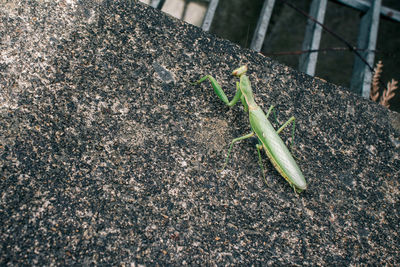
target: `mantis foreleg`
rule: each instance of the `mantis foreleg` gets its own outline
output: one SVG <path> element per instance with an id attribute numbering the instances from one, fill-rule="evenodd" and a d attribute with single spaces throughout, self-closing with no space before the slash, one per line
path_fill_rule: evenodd
<path id="1" fill-rule="evenodd" d="M 218 83 L 212 76 L 208 75 L 206 75 L 199 80 L 193 83 L 194 85 L 199 84 L 204 81 L 208 79 L 210 82 L 214 90 L 214 91 L 217 95 L 226 105 L 230 107 L 236 104 L 239 99 L 241 99 L 242 95 L 240 88 L 239 90 L 239 86 L 237 83 L 237 89 L 235 95 L 231 101 L 229 103 L 229 101 L 226 95 L 219 84 Z M 241 100 L 242 102 L 244 101 L 242 100 Z"/>
<path id="2" fill-rule="evenodd" d="M 242 93 L 240 99 L 241 100 L 244 110 L 247 114 L 248 111 L 248 106 L 246 102 L 245 98 Z M 240 84 L 238 81 L 236 84 L 237 91 L 240 91 Z"/>

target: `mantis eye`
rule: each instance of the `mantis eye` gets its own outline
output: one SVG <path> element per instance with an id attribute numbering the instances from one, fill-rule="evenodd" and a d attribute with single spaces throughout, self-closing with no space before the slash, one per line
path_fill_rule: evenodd
<path id="1" fill-rule="evenodd" d="M 248 69 L 246 65 L 242 66 L 234 70 L 232 73 L 234 76 L 238 76 L 239 77 L 245 73 Z"/>

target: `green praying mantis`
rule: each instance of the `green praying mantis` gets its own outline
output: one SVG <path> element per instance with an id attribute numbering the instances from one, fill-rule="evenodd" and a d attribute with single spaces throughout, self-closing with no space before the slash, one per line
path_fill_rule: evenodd
<path id="1" fill-rule="evenodd" d="M 280 174 L 290 185 L 295 191 L 300 192 L 306 189 L 307 185 L 303 174 L 283 141 L 278 135 L 288 124 L 293 123 L 292 140 L 293 143 L 295 124 L 295 119 L 293 116 L 276 131 L 273 127 L 268 118 L 274 107 L 272 104 L 266 115 L 260 107 L 255 102 L 249 78 L 245 74 L 247 70 L 247 66 L 242 66 L 234 70 L 232 74 L 241 80 L 236 83 L 236 94 L 230 102 L 219 84 L 210 74 L 191 84 L 199 84 L 206 80 L 209 80 L 216 94 L 227 106 L 231 107 L 235 105 L 240 98 L 245 111 L 249 113 L 249 119 L 252 132 L 243 136 L 233 139 L 230 145 L 222 171 L 225 167 L 234 144 L 239 141 L 256 136 L 259 142 L 256 146 L 260 164 L 263 174 L 265 182 L 267 183 L 264 173 L 260 151 L 263 149 L 275 168 Z"/>

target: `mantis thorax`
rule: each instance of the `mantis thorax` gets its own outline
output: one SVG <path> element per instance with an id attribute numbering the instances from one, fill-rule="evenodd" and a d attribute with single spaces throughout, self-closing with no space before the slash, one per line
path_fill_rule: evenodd
<path id="1" fill-rule="evenodd" d="M 258 107 L 254 100 L 253 91 L 252 93 L 251 84 L 249 78 L 244 74 L 246 73 L 248 69 L 246 65 L 244 65 L 234 70 L 232 74 L 240 78 L 240 89 L 243 95 L 248 106 L 249 110 L 253 110 L 257 108 Z"/>

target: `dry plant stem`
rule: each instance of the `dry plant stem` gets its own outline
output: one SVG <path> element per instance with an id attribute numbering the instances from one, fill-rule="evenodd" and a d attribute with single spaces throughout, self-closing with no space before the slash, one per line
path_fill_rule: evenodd
<path id="1" fill-rule="evenodd" d="M 380 96 L 380 90 L 379 86 L 381 75 L 383 69 L 383 65 L 382 61 L 379 61 L 374 69 L 374 74 L 372 80 L 372 84 L 370 94 L 371 101 L 372 100 L 378 103 L 389 109 L 390 105 L 389 101 L 394 98 L 395 94 L 397 93 L 398 85 L 398 81 L 392 79 L 392 81 L 388 82 L 387 86 L 384 90 L 382 94 L 382 96 Z"/>
<path id="2" fill-rule="evenodd" d="M 397 84 L 399 82 L 393 79 L 389 83 L 388 81 L 387 88 L 383 93 L 380 104 L 388 108 L 390 107 L 389 101 L 395 96 L 395 92 L 398 88 Z"/>
<path id="3" fill-rule="evenodd" d="M 372 85 L 370 93 L 370 97 L 374 102 L 378 102 L 379 100 L 379 93 L 380 95 L 379 88 L 379 82 L 383 67 L 382 61 L 379 61 L 376 66 L 374 70 L 374 73 L 372 81 Z"/>

